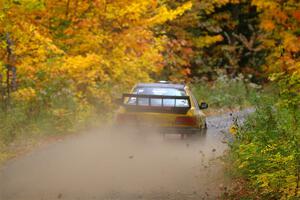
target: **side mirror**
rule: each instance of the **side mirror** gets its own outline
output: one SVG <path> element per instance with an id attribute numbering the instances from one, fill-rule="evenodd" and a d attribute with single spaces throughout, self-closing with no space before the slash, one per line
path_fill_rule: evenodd
<path id="1" fill-rule="evenodd" d="M 199 107 L 201 110 L 206 109 L 208 108 L 208 104 L 204 102 L 201 102 L 201 104 L 199 104 Z"/>
<path id="2" fill-rule="evenodd" d="M 114 99 L 113 102 L 114 104 L 118 105 L 122 105 L 123 103 L 123 99 L 121 98 L 116 98 L 118 99 Z"/>

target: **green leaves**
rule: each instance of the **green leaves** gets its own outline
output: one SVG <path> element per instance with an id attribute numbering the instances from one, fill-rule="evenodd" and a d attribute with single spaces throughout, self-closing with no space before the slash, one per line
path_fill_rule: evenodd
<path id="1" fill-rule="evenodd" d="M 248 179 L 253 188 L 259 188 L 259 194 L 261 198 L 272 199 L 295 199 L 299 198 L 299 188 L 296 187 L 298 181 L 299 171 L 299 152 L 300 124 L 296 122 L 300 119 L 300 114 L 299 110 L 292 107 L 288 107 L 275 103 L 282 100 L 275 97 L 271 97 L 259 99 L 256 109 L 256 112 L 249 117 L 239 131 L 235 141 L 232 146 L 232 152 L 235 169 L 242 176 Z"/>

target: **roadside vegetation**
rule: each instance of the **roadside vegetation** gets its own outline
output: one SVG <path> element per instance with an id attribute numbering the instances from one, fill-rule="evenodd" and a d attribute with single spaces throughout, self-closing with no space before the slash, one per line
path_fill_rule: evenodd
<path id="1" fill-rule="evenodd" d="M 295 0 L 280 1 L 276 0 L 191 0 L 183 1 L 163 0 L 121 0 L 107 1 L 69 0 L 65 1 L 51 0 L 1 0 L 0 5 L 0 162 L 8 159 L 22 146 L 27 146 L 43 138 L 74 133 L 91 126 L 91 122 L 98 124 L 109 118 L 115 106 L 113 100 L 137 82 L 148 82 L 158 80 L 169 80 L 175 82 L 185 82 L 190 84 L 199 100 L 207 101 L 213 109 L 233 110 L 251 106 L 255 107 L 256 111 L 237 132 L 235 141 L 231 144 L 232 173 L 238 180 L 242 180 L 244 188 L 250 188 L 244 198 L 273 199 L 296 199 L 300 197 L 299 159 L 300 81 L 300 3 Z M 274 89 L 270 92 L 262 92 L 271 85 Z"/>
<path id="2" fill-rule="evenodd" d="M 239 199 L 243 196 L 252 199 L 299 199 L 300 195 L 299 185 L 300 173 L 300 125 L 299 121 L 300 113 L 298 106 L 292 103 L 295 97 L 292 93 L 290 97 L 284 95 L 277 89 L 273 89 L 273 94 L 264 95 L 257 99 L 255 108 L 256 110 L 237 131 L 234 142 L 231 145 L 231 150 L 228 162 L 231 163 L 231 173 L 236 179 L 232 193 L 231 199 Z M 242 188 L 237 185 L 241 183 L 245 185 Z"/>
<path id="3" fill-rule="evenodd" d="M 276 199 L 300 199 L 300 131 L 299 127 L 300 113 L 300 84 L 299 29 L 300 19 L 299 10 L 300 6 L 299 2 L 293 1 L 287 1 L 282 4 L 276 1 L 269 1 L 266 3 L 256 1 L 255 5 L 261 11 L 260 18 L 263 22 L 267 23 L 266 30 L 266 40 L 261 43 L 270 47 L 265 63 L 266 71 L 269 77 L 270 84 L 274 89 L 257 99 L 255 104 L 256 110 L 254 114 L 249 117 L 245 124 L 240 127 L 237 132 L 236 138 L 231 147 L 231 161 L 233 164 L 231 172 L 236 175 L 237 180 L 242 180 L 244 186 L 239 190 L 233 190 L 235 194 L 232 199 Z"/>
<path id="4" fill-rule="evenodd" d="M 196 81 L 193 83 L 192 88 L 194 94 L 199 101 L 199 102 L 203 101 L 207 102 L 210 108 L 209 112 L 217 113 L 232 112 L 236 110 L 239 110 L 254 106 L 254 101 L 258 95 L 262 92 L 262 86 L 250 82 L 248 78 L 246 78 L 241 74 L 234 78 L 230 78 L 228 75 L 224 74 L 223 75 L 219 75 L 217 79 L 211 82 L 203 81 L 205 80 Z"/>

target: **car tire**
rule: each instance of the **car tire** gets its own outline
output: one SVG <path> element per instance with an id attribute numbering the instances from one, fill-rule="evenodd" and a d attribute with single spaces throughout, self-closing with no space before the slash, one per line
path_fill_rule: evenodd
<path id="1" fill-rule="evenodd" d="M 207 129 L 208 129 L 208 126 L 206 120 L 205 123 L 204 128 Z"/>
<path id="2" fill-rule="evenodd" d="M 208 126 L 206 120 L 203 128 L 202 127 L 201 133 L 204 137 L 205 136 L 207 132 Z"/>

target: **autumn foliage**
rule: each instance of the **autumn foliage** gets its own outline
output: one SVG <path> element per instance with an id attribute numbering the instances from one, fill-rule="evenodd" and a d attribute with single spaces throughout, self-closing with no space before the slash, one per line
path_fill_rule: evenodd
<path id="1" fill-rule="evenodd" d="M 289 134 L 287 138 L 295 143 L 289 147 L 293 155 L 287 153 L 279 155 L 278 160 L 270 155 L 270 159 L 275 159 L 270 167 L 275 168 L 281 164 L 291 163 L 287 173 L 279 170 L 270 172 L 271 176 L 262 170 L 260 176 L 251 177 L 267 196 L 290 199 L 299 197 L 300 164 L 299 145 L 300 57 L 300 3 L 296 0 L 193 0 L 174 1 L 170 0 L 17 0 L 0 0 L 0 162 L 2 148 L 18 138 L 28 138 L 29 134 L 44 135 L 45 131 L 50 134 L 75 131 L 95 117 L 107 118 L 111 113 L 114 98 L 119 96 L 120 92 L 128 89 L 137 82 L 167 79 L 176 82 L 189 82 L 206 81 L 218 83 L 220 73 L 235 80 L 244 77 L 248 81 L 260 84 L 275 83 L 278 90 L 277 100 L 261 115 L 265 116 L 274 109 L 278 112 L 277 120 L 283 119 L 280 114 L 287 117 L 292 127 L 282 127 L 280 123 L 271 127 Z M 250 152 L 247 156 L 260 150 L 267 154 L 283 144 L 268 144 L 267 149 L 259 149 L 253 138 L 239 141 L 243 144 L 237 148 L 241 151 Z M 282 181 L 280 186 L 276 185 L 276 178 Z M 241 170 L 246 164 L 240 160 Z M 282 140 L 280 136 L 271 142 Z M 250 129 L 258 131 L 263 129 Z"/>
<path id="2" fill-rule="evenodd" d="M 51 118 L 56 127 L 62 130 L 75 126 L 80 121 L 87 119 L 90 114 L 97 113 L 105 117 L 112 105 L 112 97 L 118 95 L 121 90 L 126 90 L 138 81 L 151 81 L 151 76 L 160 72 L 163 66 L 163 57 L 161 53 L 167 40 L 165 36 L 156 36 L 152 30 L 154 26 L 164 23 L 181 15 L 193 5 L 189 2 L 184 3 L 173 9 L 167 8 L 164 4 L 157 1 L 145 1 L 127 0 L 114 1 L 96 0 L 92 1 L 84 0 L 70 0 L 66 1 L 50 0 L 41 1 L 37 0 L 2 0 L 0 4 L 0 94 L 2 110 L 0 115 L 7 118 L 10 124 L 9 115 L 18 111 L 22 113 L 23 119 L 7 128 L 7 124 L 1 122 L 0 132 L 6 132 L 10 136 L 5 138 L 9 140 L 15 137 L 9 132 L 17 132 L 16 127 L 28 118 L 38 120 L 46 116 Z M 36 126 L 34 130 L 40 129 Z"/>
<path id="3" fill-rule="evenodd" d="M 256 8 L 259 13 L 260 42 L 264 49 L 268 49 L 263 66 L 264 70 L 276 88 L 268 96 L 261 99 L 256 106 L 256 111 L 239 130 L 236 141 L 232 145 L 233 162 L 237 172 L 250 183 L 252 190 L 250 197 L 254 199 L 300 199 L 300 193 L 300 128 L 299 124 L 300 114 L 299 106 L 300 100 L 300 73 L 300 54 L 299 31 L 300 23 L 299 16 L 300 2 L 291 0 L 283 1 L 270 0 L 270 1 L 253 0 L 252 3 Z"/>

